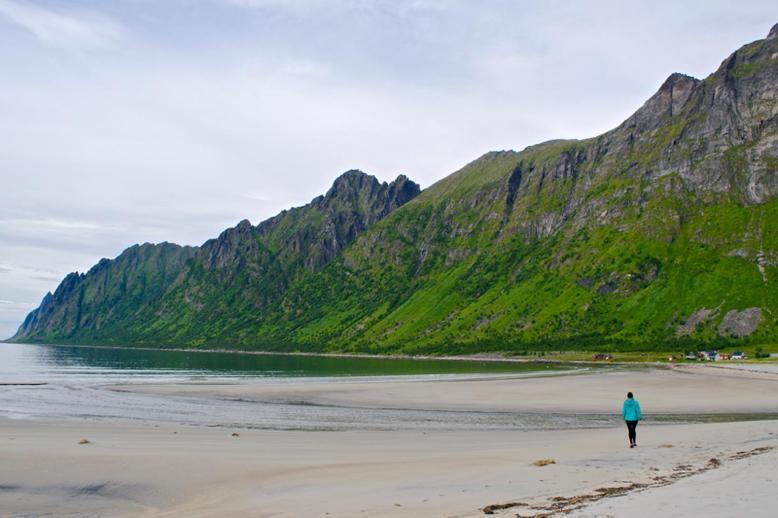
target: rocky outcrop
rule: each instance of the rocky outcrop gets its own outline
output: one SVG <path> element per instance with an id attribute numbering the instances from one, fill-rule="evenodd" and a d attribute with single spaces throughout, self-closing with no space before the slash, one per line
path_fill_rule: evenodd
<path id="1" fill-rule="evenodd" d="M 692 334 L 697 330 L 698 326 L 702 325 L 708 321 L 711 318 L 717 314 L 718 310 L 714 309 L 701 308 L 690 315 L 676 328 L 676 336 L 688 336 Z"/>
<path id="2" fill-rule="evenodd" d="M 745 337 L 749 336 L 755 332 L 762 321 L 762 310 L 758 306 L 740 311 L 736 310 L 731 310 L 727 312 L 718 327 L 718 333 L 720 336 Z"/>
<path id="3" fill-rule="evenodd" d="M 207 241 L 202 247 L 202 253 L 206 268 L 211 269 L 219 269 L 224 267 L 232 261 L 238 260 L 249 257 L 252 253 L 257 253 L 258 245 L 253 238 L 254 230 L 249 220 L 244 219 L 234 227 L 223 231 L 219 237 L 213 240 Z"/>
<path id="4" fill-rule="evenodd" d="M 282 262 L 301 263 L 308 269 L 314 271 L 324 266 L 360 234 L 390 213 L 414 198 L 420 193 L 420 186 L 402 174 L 390 183 L 378 181 L 375 177 L 356 170 L 350 170 L 338 177 L 326 194 L 315 198 L 307 205 L 287 210 L 254 226 L 248 220 L 244 220 L 234 227 L 226 230 L 217 238 L 206 242 L 202 247 L 203 261 L 206 269 L 219 269 L 231 264 L 244 264 L 246 260 L 261 255 L 267 255 L 266 259 L 271 261 L 271 256 Z"/>
<path id="5" fill-rule="evenodd" d="M 286 211 L 258 225 L 256 233 L 262 241 L 267 243 L 281 259 L 302 264 L 308 271 L 315 271 L 325 266 L 360 234 L 401 206 L 415 198 L 420 192 L 420 186 L 401 174 L 392 183 L 380 182 L 374 177 L 357 170 L 350 170 L 336 179 L 327 193 L 314 199 L 308 205 Z"/>
<path id="6" fill-rule="evenodd" d="M 618 128 L 618 131 L 624 131 L 629 133 L 629 142 L 634 145 L 636 141 L 650 134 L 671 119 L 682 115 L 684 108 L 692 95 L 697 89 L 701 82 L 699 79 L 680 73 L 673 73 L 665 81 L 658 90 L 646 103 Z"/>

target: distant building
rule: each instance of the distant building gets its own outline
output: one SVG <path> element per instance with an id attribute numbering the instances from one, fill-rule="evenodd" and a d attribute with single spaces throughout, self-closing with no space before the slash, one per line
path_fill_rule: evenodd
<path id="1" fill-rule="evenodd" d="M 715 350 L 709 350 L 707 351 L 700 351 L 698 354 L 699 359 L 705 361 L 716 361 L 718 357 L 718 352 Z"/>

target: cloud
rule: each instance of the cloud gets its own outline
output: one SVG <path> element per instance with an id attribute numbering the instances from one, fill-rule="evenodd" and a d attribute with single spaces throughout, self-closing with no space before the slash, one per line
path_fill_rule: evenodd
<path id="1" fill-rule="evenodd" d="M 58 218 L 53 216 L 41 218 L 4 218 L 0 215 L 0 241 L 10 244 L 25 244 L 52 249 L 91 249 L 91 243 L 99 241 L 103 243 L 110 242 L 112 237 L 121 234 L 119 227 L 105 224 L 98 221 L 80 221 Z"/>
<path id="2" fill-rule="evenodd" d="M 31 278 L 50 280 L 61 280 L 64 276 L 66 272 L 61 271 L 49 268 L 44 268 L 24 266 L 14 264 L 0 263 L 0 273 L 7 274 L 19 274 L 27 276 Z"/>
<path id="3" fill-rule="evenodd" d="M 30 230 L 36 231 L 40 230 L 45 231 L 98 231 L 115 230 L 116 227 L 93 222 L 83 221 L 76 221 L 51 218 L 28 219 L 20 218 L 0 219 L 0 226 L 6 225 L 17 226 Z"/>
<path id="4" fill-rule="evenodd" d="M 38 6 L 25 2 L 18 2 L 10 0 L 0 0 L 0 15 L 31 33 L 44 45 L 58 48 L 81 51 L 106 48 L 115 45 L 122 37 L 124 31 L 121 26 L 114 21 L 104 16 L 86 12 L 72 13 L 60 12 Z"/>
<path id="5" fill-rule="evenodd" d="M 33 303 L 15 301 L 3 300 L 0 299 L 0 310 L 5 311 L 24 312 L 28 312 L 38 306 Z"/>

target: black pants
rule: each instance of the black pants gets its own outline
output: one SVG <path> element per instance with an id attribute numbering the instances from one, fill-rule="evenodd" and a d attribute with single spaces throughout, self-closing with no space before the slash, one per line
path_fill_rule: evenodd
<path id="1" fill-rule="evenodd" d="M 631 445 L 636 443 L 636 427 L 639 421 L 635 420 L 633 421 L 627 420 L 626 423 L 628 430 L 628 434 Z"/>

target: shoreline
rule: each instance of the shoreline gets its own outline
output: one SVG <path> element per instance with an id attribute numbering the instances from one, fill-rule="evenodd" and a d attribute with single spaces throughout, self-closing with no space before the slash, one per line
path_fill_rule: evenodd
<path id="1" fill-rule="evenodd" d="M 163 352 L 219 353 L 243 355 L 309 357 L 392 360 L 443 361 L 478 362 L 513 363 L 565 364 L 595 365 L 599 366 L 610 365 L 647 365 L 661 366 L 674 365 L 674 363 L 658 361 L 605 361 L 583 360 L 567 360 L 543 358 L 509 357 L 498 353 L 477 353 L 473 355 L 447 355 L 443 356 L 398 354 L 387 355 L 366 353 L 336 353 L 293 351 L 270 351 L 226 349 L 222 348 L 206 349 L 178 347 L 165 348 L 161 347 L 137 346 L 90 345 L 74 344 L 0 341 L 2 343 L 56 347 L 69 347 L 118 350 L 133 350 Z"/>
<path id="2" fill-rule="evenodd" d="M 290 351 L 240 350 L 223 348 L 165 347 L 76 344 L 34 342 L 14 342 L 0 339 L 0 344 L 33 345 L 64 348 L 68 347 L 119 350 L 133 350 L 163 352 L 181 352 L 267 356 L 311 357 L 332 358 L 398 360 L 472 362 L 517 363 L 558 364 L 576 364 L 598 366 L 616 365 L 621 366 L 648 366 L 669 368 L 696 365 L 725 366 L 750 365 L 778 365 L 778 359 L 770 358 L 759 360 L 752 359 L 744 360 L 731 360 L 718 362 L 704 361 L 673 361 L 649 359 L 623 360 L 602 360 L 562 359 L 543 357 L 512 357 L 499 352 L 485 353 L 476 353 L 472 355 L 430 355 L 354 353 Z M 611 354 L 657 354 L 664 355 L 672 351 L 642 353 L 638 351 L 617 351 Z M 548 351 L 552 354 L 559 353 L 595 354 L 595 351 Z"/>
<path id="3" fill-rule="evenodd" d="M 245 355 L 274 356 L 293 356 L 335 358 L 372 359 L 401 360 L 425 360 L 501 362 L 510 363 L 589 363 L 603 365 L 603 362 L 568 361 L 556 360 L 503 357 L 498 353 L 483 355 L 476 354 L 471 356 L 461 355 L 442 356 L 397 354 L 387 355 L 364 353 L 332 353 L 318 352 L 241 350 L 218 348 L 201 349 L 197 348 L 174 347 L 124 346 L 70 344 L 54 343 L 18 342 L 0 341 L 0 343 L 10 343 L 22 345 L 39 345 L 53 347 L 70 347 L 103 349 L 126 350 L 160 351 L 207 353 L 219 353 Z"/>

